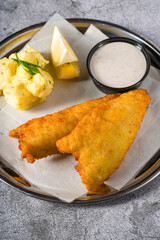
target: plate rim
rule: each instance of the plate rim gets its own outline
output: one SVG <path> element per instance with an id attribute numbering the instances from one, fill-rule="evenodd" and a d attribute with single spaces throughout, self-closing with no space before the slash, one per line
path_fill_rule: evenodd
<path id="1" fill-rule="evenodd" d="M 138 33 L 129 29 L 130 28 L 124 27 L 122 26 L 111 22 L 100 20 L 93 19 L 87 18 L 64 18 L 71 23 L 75 22 L 84 23 L 88 23 L 93 24 L 93 23 L 101 25 L 109 25 L 113 27 L 118 28 L 124 31 L 126 31 L 134 35 L 151 45 L 152 45 L 152 47 L 156 49 L 156 51 L 160 53 L 160 47 L 159 47 L 156 45 L 150 40 L 149 40 L 142 36 Z M 38 23 L 37 23 L 24 28 L 19 30 L 0 41 L 0 47 L 8 41 L 14 37 L 15 37 L 23 33 L 36 28 L 41 27 L 46 24 L 46 21 Z"/>
<path id="2" fill-rule="evenodd" d="M 75 200 L 71 203 L 67 203 L 53 196 L 45 195 L 44 194 L 28 190 L 18 185 L 1 175 L 0 176 L 0 180 L 10 186 L 19 191 L 28 195 L 39 199 L 56 203 L 70 204 L 74 205 L 75 204 L 83 205 L 101 203 L 107 202 L 107 201 L 120 198 L 139 189 L 144 186 L 155 178 L 160 174 L 160 165 L 158 168 L 154 170 L 151 174 L 147 176 L 139 182 L 134 185 L 129 187 L 126 189 L 118 191 L 115 193 L 111 195 L 102 196 L 102 197 L 85 200 L 81 200 L 77 199 Z M 71 23 L 83 23 L 100 25 L 107 26 L 107 25 L 112 27 L 117 28 L 133 35 L 139 38 L 148 44 L 160 55 L 160 48 L 156 46 L 153 42 L 147 39 L 146 39 L 137 33 L 129 29 L 119 25 L 106 21 L 92 19 L 82 18 L 67 18 L 66 20 L 70 22 Z M 27 27 L 20 30 L 10 35 L 4 39 L 0 42 L 0 47 L 1 47 L 14 38 L 22 34 L 32 30 L 38 28 L 42 27 L 46 22 L 42 22 Z"/>
<path id="3" fill-rule="evenodd" d="M 95 204 L 107 202 L 121 198 L 138 190 L 143 187 L 149 183 L 154 179 L 160 175 L 160 165 L 156 170 L 144 179 L 143 180 L 128 188 L 123 190 L 118 191 L 112 195 L 104 196 L 97 198 L 92 199 L 84 200 L 77 199 L 70 203 L 65 202 L 53 196 L 47 195 L 45 195 L 41 193 L 31 191 L 20 186 L 10 181 L 4 177 L 0 175 L 0 180 L 9 186 L 10 186 L 14 189 L 31 197 L 51 202 L 58 203 L 62 203 L 68 205 L 68 204 L 77 205 L 82 205 Z M 146 180 L 147 178 L 147 182 Z M 115 197 L 116 195 L 116 199 Z"/>

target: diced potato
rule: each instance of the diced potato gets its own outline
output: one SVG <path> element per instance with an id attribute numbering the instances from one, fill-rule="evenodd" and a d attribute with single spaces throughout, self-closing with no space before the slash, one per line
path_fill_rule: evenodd
<path id="1" fill-rule="evenodd" d="M 41 52 L 36 51 L 36 50 L 29 46 L 27 46 L 24 50 L 18 53 L 19 60 L 20 58 L 21 60 L 29 62 L 33 64 L 37 64 L 38 62 L 38 66 L 39 65 L 43 68 L 50 62 L 46 60 L 45 60 L 43 56 L 39 53 Z M 15 54 L 13 54 L 8 58 L 16 58 Z"/>
<path id="2" fill-rule="evenodd" d="M 5 57 L 6 58 L 0 59 L 0 89 L 3 90 L 6 84 L 10 83 L 12 80 L 11 81 L 12 76 L 16 74 L 17 65 L 18 65 L 17 63 Z"/>
<path id="3" fill-rule="evenodd" d="M 27 62 L 41 66 L 42 67 L 37 69 L 41 72 L 32 75 L 27 72 L 22 65 L 12 59 L 17 59 L 15 54 L 10 55 L 9 60 L 8 58 L 4 58 L 0 60 L 0 95 L 4 94 L 6 101 L 16 109 L 25 110 L 41 102 L 45 101 L 45 97 L 50 94 L 53 87 L 53 83 L 54 83 L 53 79 L 48 72 L 43 71 L 42 69 L 45 65 L 49 63 L 49 61 L 45 60 L 43 56 L 39 52 L 35 50 L 31 47 L 27 46 L 24 50 L 18 53 L 19 59 Z"/>
<path id="4" fill-rule="evenodd" d="M 27 71 L 26 72 L 20 64 L 17 68 L 17 74 L 16 72 L 17 79 L 18 79 L 24 82 L 24 83 L 28 83 L 28 80 L 32 79 L 32 75 L 30 75 Z"/>
<path id="5" fill-rule="evenodd" d="M 40 73 L 34 75 L 32 79 L 26 84 L 26 87 L 30 93 L 31 92 L 34 96 L 38 97 L 41 97 L 49 95 L 51 93 L 53 86 L 53 79 L 48 72 L 46 72 L 42 70 L 40 70 L 41 74 L 38 74 Z"/>
<path id="6" fill-rule="evenodd" d="M 38 97 L 33 96 L 25 87 L 23 83 L 19 83 L 15 85 L 10 84 L 8 88 L 3 91 L 5 98 L 6 101 L 12 106 L 16 109 L 19 110 L 24 110 L 28 109 L 37 104 L 41 102 L 45 101 L 45 97 L 40 98 Z"/>

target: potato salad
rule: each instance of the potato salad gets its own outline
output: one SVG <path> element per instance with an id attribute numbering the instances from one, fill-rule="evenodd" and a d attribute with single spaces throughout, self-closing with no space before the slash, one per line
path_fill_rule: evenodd
<path id="1" fill-rule="evenodd" d="M 54 81 L 50 74 L 46 71 L 42 70 L 49 61 L 45 60 L 43 56 L 39 52 L 35 50 L 31 47 L 27 46 L 24 50 L 18 53 L 11 54 L 8 58 L 4 58 L 0 60 L 0 95 L 4 95 L 7 102 L 11 105 L 18 110 L 26 110 L 39 103 L 45 101 L 46 96 L 50 94 L 52 90 Z"/>

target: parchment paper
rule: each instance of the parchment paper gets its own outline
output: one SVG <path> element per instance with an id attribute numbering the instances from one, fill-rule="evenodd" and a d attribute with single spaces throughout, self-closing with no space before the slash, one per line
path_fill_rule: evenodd
<path id="1" fill-rule="evenodd" d="M 104 94 L 97 89 L 88 75 L 86 68 L 86 58 L 91 48 L 98 42 L 108 37 L 102 33 L 92 25 L 89 28 L 85 34 L 83 35 L 75 28 L 59 15 L 55 14 L 37 34 L 32 39 L 28 44 L 38 50 L 48 59 L 50 59 L 50 46 L 54 24 L 57 25 L 61 32 L 72 47 L 79 59 L 81 70 L 81 77 L 76 80 L 56 80 L 50 64 L 48 69 L 55 79 L 55 83 L 51 95 L 47 97 L 47 101 L 36 106 L 26 111 L 17 111 L 5 102 L 4 97 L 0 97 L 0 117 L 1 121 L 0 130 L 0 155 L 22 176 L 32 184 L 43 190 L 45 192 L 67 202 L 71 202 L 75 199 L 85 194 L 87 191 L 74 167 L 76 163 L 72 155 L 62 155 L 60 154 L 36 161 L 34 164 L 30 164 L 20 158 L 21 153 L 18 149 L 18 144 L 17 140 L 8 137 L 8 132 L 28 120 L 36 117 L 40 117 L 46 114 L 55 112 L 69 106 L 77 104 L 93 98 L 104 96 Z M 151 68 L 150 74 L 143 84 L 142 87 L 148 90 L 152 100 L 136 138 L 133 144 L 127 153 L 120 167 L 105 183 L 111 186 L 118 190 L 127 183 L 149 159 L 157 150 L 160 145 L 160 93 L 160 72 L 154 68 Z"/>

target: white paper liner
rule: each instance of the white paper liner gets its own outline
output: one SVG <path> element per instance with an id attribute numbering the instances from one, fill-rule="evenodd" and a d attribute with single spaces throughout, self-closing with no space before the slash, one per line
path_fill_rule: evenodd
<path id="1" fill-rule="evenodd" d="M 53 113 L 66 107 L 80 103 L 93 98 L 104 96 L 95 86 L 89 77 L 86 68 L 86 58 L 91 48 L 98 42 L 108 37 L 92 25 L 88 29 L 84 35 L 83 35 L 76 29 L 59 15 L 55 14 L 45 25 L 32 39 L 28 44 L 38 50 L 48 59 L 50 59 L 50 46 L 54 24 L 56 24 L 75 52 L 79 60 L 82 73 L 80 78 L 76 80 L 56 80 L 51 95 L 47 97 L 47 101 L 32 108 L 26 111 L 17 111 L 5 102 L 3 97 L 0 98 L 0 107 L 2 111 L 0 113 L 1 122 L 0 129 L 0 150 L 1 156 L 9 162 L 11 166 L 15 169 L 27 180 L 34 185 L 46 192 L 66 202 L 71 202 L 75 199 L 85 194 L 87 191 L 81 180 L 79 174 L 75 171 L 74 166 L 76 163 L 72 155 L 57 155 L 36 161 L 32 164 L 27 163 L 26 160 L 21 160 L 17 140 L 8 137 L 8 132 L 23 123 L 30 119 L 43 116 L 49 113 Z M 120 190 L 141 168 L 157 150 L 160 145 L 160 123 L 160 93 L 160 72 L 154 68 L 151 68 L 150 74 L 143 84 L 142 87 L 148 90 L 152 100 L 137 135 L 136 139 L 127 153 L 120 167 L 105 183 L 110 186 Z M 48 69 L 51 73 L 51 64 Z"/>

